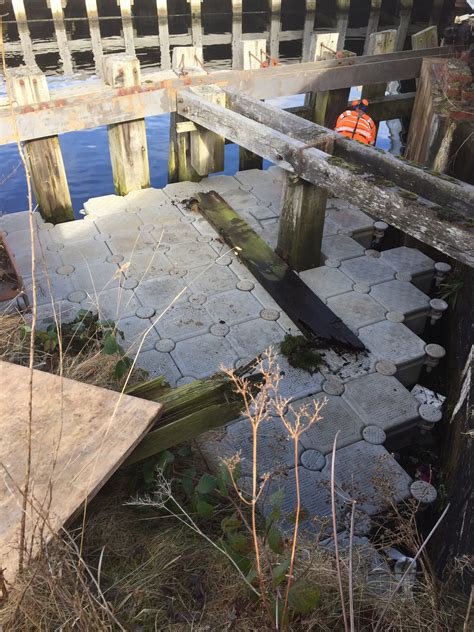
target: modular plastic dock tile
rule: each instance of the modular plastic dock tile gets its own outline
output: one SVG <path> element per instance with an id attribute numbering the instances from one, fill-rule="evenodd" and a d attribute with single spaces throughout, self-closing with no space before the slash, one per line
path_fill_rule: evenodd
<path id="1" fill-rule="evenodd" d="M 180 221 L 179 223 L 173 223 L 161 225 L 158 223 L 154 224 L 155 228 L 152 230 L 152 234 L 157 243 L 169 246 L 187 244 L 197 242 L 200 234 L 196 229 L 192 223 L 185 223 Z"/>
<path id="2" fill-rule="evenodd" d="M 274 347 L 280 343 L 284 338 L 285 332 L 279 325 L 272 321 L 268 321 L 258 318 L 259 319 L 249 321 L 236 325 L 232 326 L 228 338 L 237 352 L 239 357 L 244 358 L 250 357 L 254 358 L 270 346 Z"/>
<path id="3" fill-rule="evenodd" d="M 177 381 L 181 378 L 181 373 L 169 353 L 160 352 L 154 349 L 141 352 L 139 359 L 138 366 L 149 373 L 149 379 L 153 379 L 155 377 L 164 376 L 171 386 L 175 388 Z"/>
<path id="4" fill-rule="evenodd" d="M 138 351 L 143 352 L 153 348 L 155 344 L 159 339 L 158 333 L 153 326 L 152 319 L 144 319 L 133 316 L 126 318 L 120 319 L 116 324 L 118 332 L 122 332 L 123 336 L 117 334 L 117 340 L 124 350 L 134 357 Z"/>
<path id="5" fill-rule="evenodd" d="M 74 290 L 82 290 L 92 296 L 99 294 L 103 291 L 119 287 L 121 281 L 121 277 L 119 269 L 116 264 L 104 262 L 94 262 L 90 265 L 71 265 L 61 266 L 57 268 L 58 274 L 68 278 Z"/>
<path id="6" fill-rule="evenodd" d="M 107 195 L 103 196 L 92 198 L 84 203 L 84 209 L 87 215 L 93 215 L 97 217 L 124 211 L 127 209 L 127 202 L 125 198 L 117 195 Z"/>
<path id="7" fill-rule="evenodd" d="M 168 275 L 174 264 L 167 257 L 163 248 L 155 245 L 138 252 L 124 253 L 122 261 L 118 264 L 124 267 L 124 276 L 128 278 L 131 277 L 138 279 L 140 284 L 143 282 L 153 278 Z"/>
<path id="8" fill-rule="evenodd" d="M 374 373 L 350 381 L 345 384 L 345 390 L 342 397 L 349 406 L 356 412 L 366 425 L 376 425 L 389 434 L 410 426 L 414 426 L 419 420 L 418 409 L 420 404 L 416 399 L 395 377 L 382 375 L 378 373 Z"/>
<path id="9" fill-rule="evenodd" d="M 239 278 L 233 272 L 229 266 L 220 266 L 216 263 L 211 265 L 196 267 L 189 271 L 183 279 L 193 292 L 203 293 L 209 295 L 225 292 L 236 288 Z"/>
<path id="10" fill-rule="evenodd" d="M 242 292 L 237 289 L 233 289 L 214 296 L 210 296 L 206 303 L 206 308 L 216 322 L 222 321 L 229 325 L 253 318 L 257 318 L 262 310 L 261 304 L 252 296 L 250 292 Z"/>
<path id="11" fill-rule="evenodd" d="M 373 231 L 373 220 L 359 209 L 349 204 L 345 206 L 339 206 L 335 208 L 328 208 L 326 216 L 329 219 L 337 225 L 339 230 L 346 234 L 365 232 L 371 234 Z"/>
<path id="12" fill-rule="evenodd" d="M 409 498 L 412 479 L 386 450 L 383 446 L 371 444 L 365 441 L 360 441 L 336 451 L 335 470 L 336 483 L 351 497 L 357 500 L 359 509 L 370 515 L 372 515 L 388 510 L 391 506 Z M 327 460 L 323 473 L 329 476 L 332 460 L 332 455 L 328 455 Z"/>
<path id="13" fill-rule="evenodd" d="M 418 361 L 422 362 L 425 356 L 425 343 L 415 334 L 402 324 L 386 320 L 381 322 L 361 328 L 359 331 L 359 337 L 366 346 L 377 358 L 391 361 L 398 367 Z"/>
<path id="14" fill-rule="evenodd" d="M 136 295 L 133 291 L 119 287 L 100 291 L 98 294 L 88 294 L 81 290 L 75 291 L 68 297 L 70 301 L 78 303 L 78 309 L 91 309 L 99 313 L 100 318 L 113 320 L 115 323 L 118 319 L 135 315 L 137 310 L 142 306 Z M 80 295 L 86 295 L 82 299 Z"/>
<path id="15" fill-rule="evenodd" d="M 171 353 L 172 356 L 183 375 L 191 375 L 198 379 L 207 377 L 219 371 L 221 367 L 232 368 L 237 358 L 237 354 L 225 338 L 206 333 L 177 343 L 175 348 Z"/>
<path id="16" fill-rule="evenodd" d="M 393 280 L 388 282 L 379 284 L 372 287 L 370 294 L 375 299 L 389 311 L 394 311 L 402 313 L 406 316 L 419 312 L 429 312 L 430 308 L 429 304 L 430 298 L 412 284 L 407 282 L 397 280 Z"/>
<path id="17" fill-rule="evenodd" d="M 323 299 L 327 299 L 333 296 L 346 293 L 353 289 L 353 282 L 338 269 L 326 266 L 315 268 L 301 272 L 300 276 L 304 282 L 308 285 L 319 298 Z"/>
<path id="18" fill-rule="evenodd" d="M 329 298 L 327 303 L 329 308 L 344 321 L 346 325 L 355 331 L 362 327 L 385 319 L 386 310 L 376 301 L 368 295 L 352 291 L 348 293 Z"/>
<path id="19" fill-rule="evenodd" d="M 395 276 L 395 270 L 380 257 L 363 256 L 341 262 L 340 270 L 350 278 L 355 283 L 368 285 L 370 286 L 392 280 Z"/>
<path id="20" fill-rule="evenodd" d="M 143 306 L 152 308 L 158 311 L 168 306 L 184 288 L 185 284 L 182 279 L 169 275 L 153 278 L 143 282 L 136 288 L 136 293 L 140 301 Z M 186 300 L 183 296 L 179 300 Z"/>
<path id="21" fill-rule="evenodd" d="M 321 251 L 324 259 L 335 259 L 341 261 L 363 255 L 365 251 L 363 247 L 353 239 L 345 235 L 333 235 L 329 236 L 323 237 Z"/>
<path id="22" fill-rule="evenodd" d="M 339 431 L 337 446 L 339 448 L 358 441 L 362 438 L 363 422 L 353 410 L 344 403 L 340 396 L 327 395 L 325 392 L 293 402 L 291 406 L 297 412 L 301 406 L 308 406 L 309 415 L 314 412 L 315 403 L 326 401 L 320 412 L 321 420 L 316 422 L 301 435 L 301 442 L 305 449 L 314 449 L 326 455 L 333 449 L 335 435 Z M 290 409 L 289 420 L 293 420 L 293 414 Z"/>
<path id="23" fill-rule="evenodd" d="M 99 241 L 92 239 L 86 239 L 78 241 L 74 240 L 68 241 L 62 244 L 53 244 L 47 247 L 47 250 L 54 252 L 54 247 L 62 246 L 59 250 L 55 250 L 65 265 L 87 265 L 94 261 L 106 261 L 107 256 L 111 254 L 110 250 L 107 246 L 105 242 Z"/>
<path id="24" fill-rule="evenodd" d="M 197 305 L 191 303 L 187 300 L 188 295 L 182 297 L 165 311 L 162 316 L 156 324 L 156 328 L 162 337 L 169 338 L 175 341 L 199 335 L 208 332 L 214 321 L 212 317 L 205 308 L 205 306 Z M 205 359 L 201 357 L 201 362 Z M 156 311 L 158 316 L 159 310 Z M 211 371 L 211 374 L 215 371 Z"/>
<path id="25" fill-rule="evenodd" d="M 272 184 L 274 181 L 273 173 L 270 169 L 266 170 L 256 169 L 249 169 L 251 170 L 238 171 L 234 176 L 237 181 L 242 185 L 250 191 L 255 187 L 262 184 Z"/>
<path id="26" fill-rule="evenodd" d="M 177 265 L 190 269 L 198 267 L 204 264 L 209 264 L 216 259 L 216 252 L 207 244 L 195 241 L 188 243 L 180 243 L 171 245 L 169 251 L 167 251 L 167 257 Z"/>

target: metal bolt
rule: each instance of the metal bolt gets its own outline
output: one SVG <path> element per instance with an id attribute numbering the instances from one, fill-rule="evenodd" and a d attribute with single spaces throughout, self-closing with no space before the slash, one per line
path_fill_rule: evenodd
<path id="1" fill-rule="evenodd" d="M 184 101 L 185 100 L 181 97 L 177 99 L 177 102 L 180 104 L 182 104 Z"/>
<path id="2" fill-rule="evenodd" d="M 184 106 L 182 109 L 183 112 L 185 113 L 189 112 L 189 108 L 188 106 Z"/>

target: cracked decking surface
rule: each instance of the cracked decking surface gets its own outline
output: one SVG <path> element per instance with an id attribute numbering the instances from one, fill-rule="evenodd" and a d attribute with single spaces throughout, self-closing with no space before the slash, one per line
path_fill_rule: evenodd
<path id="1" fill-rule="evenodd" d="M 155 375 L 164 374 L 173 386 L 213 374 L 221 365 L 232 366 L 245 362 L 269 346 L 277 347 L 286 332 L 298 333 L 294 325 L 201 216 L 187 209 L 183 201 L 199 191 L 216 190 L 273 247 L 276 243 L 281 190 L 282 171 L 274 168 L 264 172 L 254 170 L 204 179 L 201 183 L 181 183 L 132 193 L 124 198 L 110 196 L 88 200 L 85 220 L 53 227 L 39 221 L 38 236 L 50 274 L 40 274 L 39 292 L 40 316 L 51 315 L 50 283 L 64 319 L 81 308 L 96 307 L 104 317 L 116 320 L 125 337 L 125 346 L 133 353 L 137 351 L 144 331 L 149 331 L 140 349 L 138 365 Z M 408 497 L 410 479 L 381 445 L 385 436 L 416 425 L 419 405 L 403 385 L 415 383 L 425 358 L 425 344 L 410 327 L 419 331 L 429 312 L 429 297 L 424 293 L 433 274 L 433 261 L 412 248 L 388 250 L 380 256 L 369 249 L 373 231 L 371 218 L 352 206 L 335 199 L 329 200 L 322 251 L 326 265 L 300 274 L 303 280 L 365 343 L 370 352 L 353 356 L 325 352 L 326 366 L 313 376 L 291 368 L 281 359 L 283 393 L 296 400 L 326 395 L 329 400 L 322 424 L 301 441 L 301 473 L 307 478 L 306 501 L 311 515 L 327 514 L 327 489 L 311 497 L 316 478 L 322 490 L 327 483 L 330 448 L 337 429 L 341 429 L 338 452 L 350 452 L 341 462 L 340 484 L 361 501 L 373 495 L 369 474 L 349 490 L 343 479 L 363 461 L 366 471 L 379 472 L 382 466 L 389 481 L 397 481 L 396 497 Z M 262 438 L 262 471 L 281 469 L 291 475 L 277 474 L 272 484 L 291 486 L 292 459 L 276 420 L 269 420 Z M 241 449 L 244 464 L 249 455 L 246 422 L 239 422 L 201 442 L 210 460 Z M 21 213 L 0 218 L 0 229 L 8 230 L 8 238 L 28 284 L 28 236 Z M 383 497 L 366 506 L 370 514 L 386 506 Z M 179 292 L 179 298 L 166 310 Z"/>

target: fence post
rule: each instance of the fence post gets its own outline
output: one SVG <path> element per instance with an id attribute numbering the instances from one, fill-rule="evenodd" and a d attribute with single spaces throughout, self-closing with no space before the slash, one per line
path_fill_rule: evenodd
<path id="1" fill-rule="evenodd" d="M 28 166 L 31 177 L 33 191 L 42 216 L 47 221 L 55 224 L 75 219 L 60 146 L 58 135 L 26 142 L 25 144 Z M 22 66 L 9 71 L 13 98 L 19 106 L 29 106 L 50 100 L 49 92 L 46 77 L 36 65 Z"/>
<path id="2" fill-rule="evenodd" d="M 344 49 L 346 36 L 348 25 L 349 20 L 350 0 L 336 0 L 336 31 L 339 33 L 337 50 L 341 50 Z"/>
<path id="3" fill-rule="evenodd" d="M 109 146 L 115 191 L 119 195 L 125 195 L 131 191 L 150 187 L 150 178 L 145 124 L 144 118 L 125 123 L 114 124 L 108 125 Z M 104 56 L 104 73 L 106 83 L 115 88 L 129 88 L 141 85 L 140 64 L 136 57 L 125 54 Z"/>
<path id="4" fill-rule="evenodd" d="M 279 53 L 280 35 L 281 27 L 281 0 L 269 0 L 270 17 L 269 40 L 269 46 L 270 56 L 274 59 L 279 59 Z"/>
<path id="5" fill-rule="evenodd" d="M 303 31 L 302 46 L 302 62 L 306 62 L 310 61 L 310 52 L 315 19 L 316 9 L 316 0 L 306 0 L 306 5 L 304 27 Z"/>
<path id="6" fill-rule="evenodd" d="M 363 55 L 367 55 L 368 51 L 369 43 L 371 34 L 377 31 L 379 25 L 381 9 L 382 0 L 371 0 L 371 7 L 368 21 L 366 34 L 364 44 Z"/>

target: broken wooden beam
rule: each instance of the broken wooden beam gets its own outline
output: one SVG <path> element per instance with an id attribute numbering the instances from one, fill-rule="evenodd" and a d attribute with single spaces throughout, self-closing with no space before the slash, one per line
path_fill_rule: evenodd
<path id="1" fill-rule="evenodd" d="M 474 218 L 474 187 L 458 180 L 430 172 L 422 166 L 395 156 L 381 149 L 372 147 L 346 139 L 333 131 L 270 105 L 255 100 L 245 95 L 226 91 L 228 107 L 235 112 L 246 116 L 257 122 L 270 126 L 277 131 L 309 144 L 311 137 L 315 140 L 333 138 L 333 155 L 342 158 L 358 168 L 366 169 L 376 176 L 391 181 L 393 184 L 408 190 L 435 203 L 464 214 L 469 218 Z"/>
<path id="2" fill-rule="evenodd" d="M 361 351 L 365 347 L 357 337 L 314 293 L 302 280 L 272 249 L 225 201 L 218 193 L 212 191 L 208 193 L 200 193 L 196 196 L 200 211 L 230 247 L 238 251 L 240 259 L 286 314 L 307 337 L 322 340 L 328 345 L 339 345 Z"/>
<path id="3" fill-rule="evenodd" d="M 474 263 L 471 233 L 459 226 L 439 218 L 437 209 L 413 200 L 417 194 L 374 182 L 375 176 L 341 159 L 314 148 L 307 148 L 306 144 L 287 135 L 235 112 L 208 102 L 187 91 L 181 91 L 177 110 L 189 119 L 259 154 L 283 168 L 294 172 L 308 182 L 327 188 L 335 195 L 361 207 L 368 212 L 455 259 L 470 265 Z M 257 117 L 260 105 L 257 100 L 254 104 Z M 302 126 L 308 122 L 298 119 Z M 329 135 L 331 130 L 325 130 Z"/>

